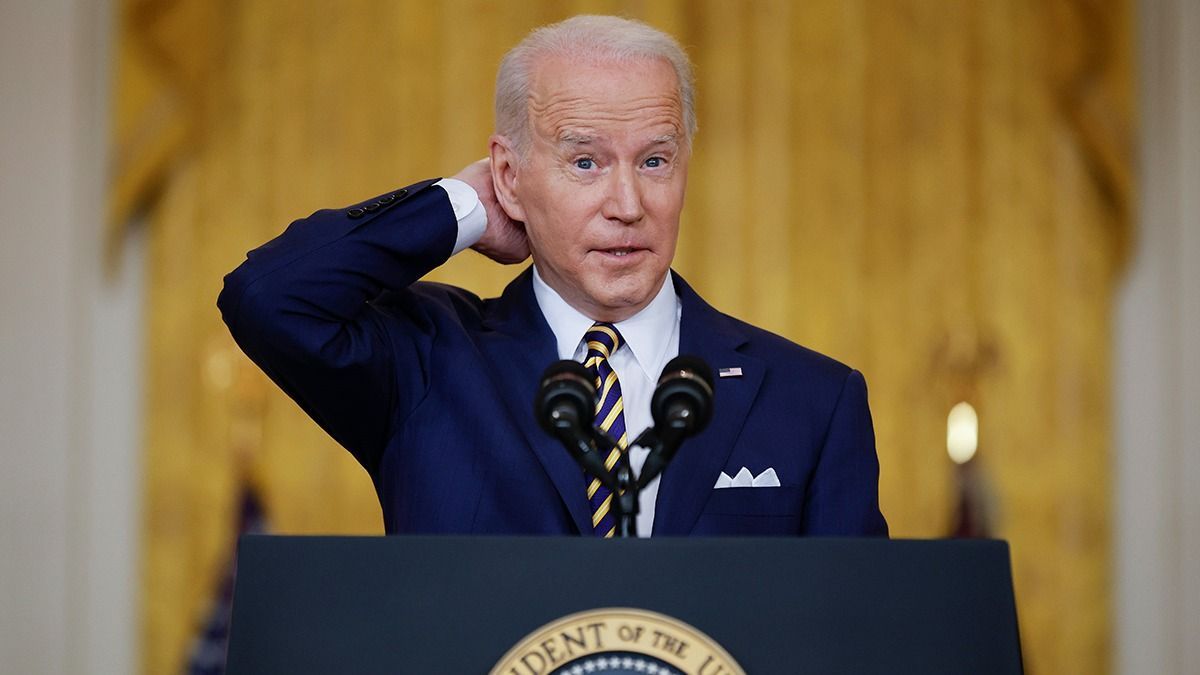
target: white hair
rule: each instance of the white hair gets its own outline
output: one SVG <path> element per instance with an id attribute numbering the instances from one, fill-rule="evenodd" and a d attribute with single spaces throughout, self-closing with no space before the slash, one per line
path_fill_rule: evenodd
<path id="1" fill-rule="evenodd" d="M 667 61 L 675 70 L 683 112 L 683 121 L 689 141 L 697 131 L 692 66 L 685 52 L 673 37 L 642 22 L 615 16 L 579 15 L 560 22 L 535 29 L 502 58 L 497 75 L 495 98 L 495 115 L 496 131 L 513 141 L 520 156 L 525 156 L 530 137 L 528 102 L 533 69 L 542 58 L 554 56 L 580 57 L 621 62 L 644 59 L 661 59 Z"/>

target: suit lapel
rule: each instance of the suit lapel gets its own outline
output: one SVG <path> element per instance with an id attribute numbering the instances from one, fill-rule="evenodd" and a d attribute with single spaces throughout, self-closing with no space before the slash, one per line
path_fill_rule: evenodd
<path id="1" fill-rule="evenodd" d="M 489 370 L 498 390 L 505 393 L 504 401 L 513 419 L 559 493 L 579 532 L 591 532 L 591 522 L 583 472 L 561 444 L 540 428 L 533 414 L 533 404 L 539 383 L 538 379 L 545 368 L 558 359 L 555 339 L 539 308 L 533 291 L 531 270 L 527 270 L 508 285 L 501 297 L 494 301 L 494 311 L 485 312 L 485 330 L 478 341 L 493 368 Z"/>
<path id="2" fill-rule="evenodd" d="M 655 511 L 653 531 L 654 536 L 689 534 L 726 463 L 759 389 L 765 372 L 766 363 L 737 351 L 747 340 L 744 330 L 732 319 L 718 312 L 706 303 L 676 274 L 676 289 L 681 300 L 680 354 L 699 356 L 715 371 L 713 416 L 707 428 L 699 435 L 684 442 L 662 475 Z M 719 368 L 741 368 L 741 377 L 720 378 L 716 374 Z"/>

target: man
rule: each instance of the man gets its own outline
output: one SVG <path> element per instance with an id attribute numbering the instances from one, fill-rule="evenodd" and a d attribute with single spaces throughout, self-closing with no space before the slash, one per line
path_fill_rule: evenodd
<path id="1" fill-rule="evenodd" d="M 650 424 L 649 399 L 663 365 L 678 353 L 697 355 L 723 374 L 715 382 L 714 417 L 705 431 L 688 441 L 662 476 L 640 493 L 640 535 L 732 534 L 887 535 L 877 498 L 878 467 L 863 377 L 847 367 L 713 310 L 670 268 L 678 235 L 695 121 L 690 65 L 675 40 L 641 23 L 612 17 L 582 16 L 536 30 L 504 58 L 497 78 L 496 125 L 488 157 L 449 180 L 424 181 L 349 208 L 317 212 L 258 249 L 228 277 L 218 304 L 234 337 L 251 358 L 369 471 L 381 502 L 387 532 L 526 533 L 613 535 L 612 495 L 585 476 L 565 450 L 537 426 L 531 407 L 542 369 L 561 357 L 582 360 L 600 384 L 597 424 L 624 445 Z M 457 288 L 416 280 L 468 246 L 502 263 L 535 262 L 496 299 L 484 300 Z M 635 473 L 645 460 L 646 450 L 634 446 L 627 457 Z"/>

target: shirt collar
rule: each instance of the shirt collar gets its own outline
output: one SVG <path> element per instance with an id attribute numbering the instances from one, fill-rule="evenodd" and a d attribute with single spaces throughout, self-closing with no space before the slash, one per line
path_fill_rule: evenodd
<path id="1" fill-rule="evenodd" d="M 649 379 L 656 381 L 678 317 L 678 302 L 671 274 L 669 270 L 661 288 L 649 304 L 632 317 L 614 324 L 639 365 Z M 533 283 L 536 300 L 556 339 L 560 359 L 574 359 L 586 333 L 596 322 L 571 306 L 543 280 L 534 265 Z"/>

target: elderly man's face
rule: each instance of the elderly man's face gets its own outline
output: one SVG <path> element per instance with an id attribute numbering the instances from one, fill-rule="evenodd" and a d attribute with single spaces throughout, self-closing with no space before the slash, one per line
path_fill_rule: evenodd
<path id="1" fill-rule="evenodd" d="M 517 169 L 513 187 L 540 275 L 572 306 L 598 320 L 619 321 L 644 308 L 660 289 L 675 252 L 690 155 L 675 72 L 666 60 L 645 60 L 626 63 L 583 63 L 550 58 L 536 68 L 529 102 L 531 138 L 526 161 Z"/>

